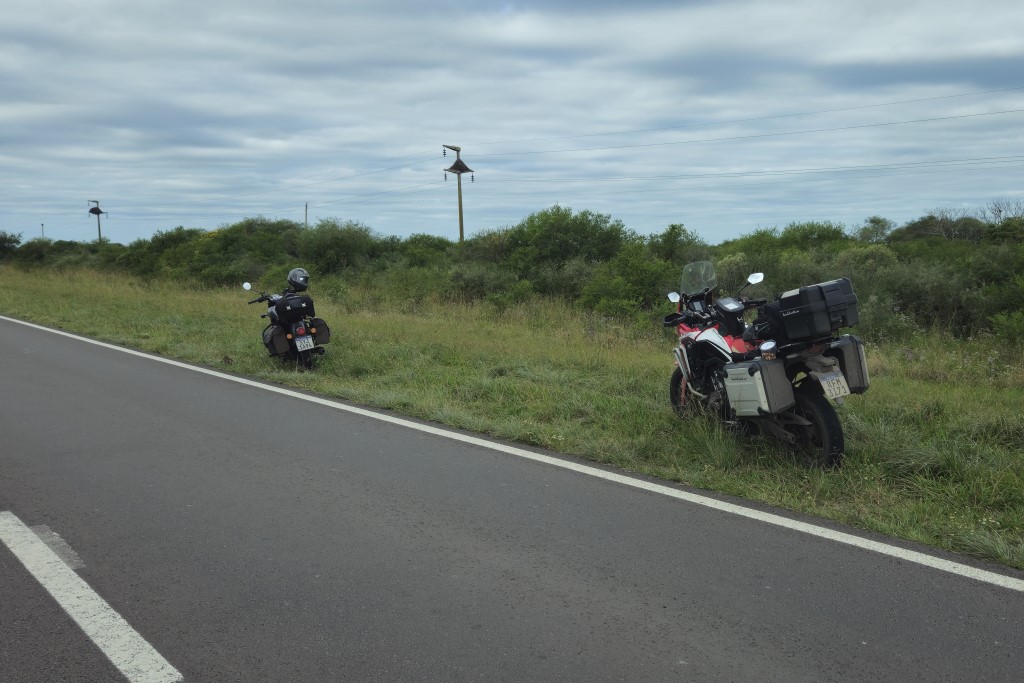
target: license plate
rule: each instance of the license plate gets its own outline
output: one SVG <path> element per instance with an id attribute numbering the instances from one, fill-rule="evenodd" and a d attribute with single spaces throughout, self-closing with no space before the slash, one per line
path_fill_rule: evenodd
<path id="1" fill-rule="evenodd" d="M 837 370 L 832 372 L 815 375 L 821 384 L 825 395 L 829 399 L 836 399 L 851 394 L 848 385 L 842 372 Z"/>
<path id="2" fill-rule="evenodd" d="M 303 336 L 301 337 L 296 337 L 295 340 L 296 347 L 298 351 L 306 351 L 314 349 L 314 339 L 310 336 Z"/>

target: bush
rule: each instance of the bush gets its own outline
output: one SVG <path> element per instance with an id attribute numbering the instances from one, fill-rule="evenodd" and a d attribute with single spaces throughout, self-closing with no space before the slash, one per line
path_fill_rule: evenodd
<path id="1" fill-rule="evenodd" d="M 376 255 L 379 238 L 369 227 L 353 221 L 340 222 L 335 219 L 323 219 L 315 227 L 301 231 L 298 242 L 298 259 L 320 274 L 339 273 L 346 269 L 359 269 L 367 265 L 372 257 Z"/>
<path id="2" fill-rule="evenodd" d="M 748 258 L 744 252 L 737 252 L 720 259 L 715 263 L 715 268 L 719 291 L 724 296 L 730 296 L 736 293 L 743 285 L 750 274 L 757 271 L 752 270 L 748 262 Z"/>
<path id="3" fill-rule="evenodd" d="M 12 257 L 21 242 L 21 233 L 16 235 L 8 232 L 0 231 L 0 261 L 6 260 Z"/>
<path id="4" fill-rule="evenodd" d="M 657 235 L 653 235 L 648 238 L 648 246 L 652 255 L 656 258 L 680 267 L 694 261 L 706 260 L 710 259 L 710 248 L 703 239 L 693 232 L 687 229 L 681 224 L 670 224 L 665 231 Z"/>
<path id="5" fill-rule="evenodd" d="M 14 260 L 18 263 L 24 265 L 42 265 L 46 263 L 47 257 L 50 252 L 54 241 L 46 238 L 35 238 L 22 243 L 14 254 Z"/>
<path id="6" fill-rule="evenodd" d="M 873 244 L 883 243 L 887 240 L 895 225 L 891 220 L 878 216 L 872 216 L 865 220 L 864 224 L 854 232 L 854 236 L 858 241 Z"/>
<path id="7" fill-rule="evenodd" d="M 590 283 L 586 286 L 580 299 L 580 303 L 600 314 L 611 317 L 628 317 L 636 314 L 641 304 L 641 298 L 637 293 L 636 287 L 621 276 L 606 271 L 595 276 Z"/>
<path id="8" fill-rule="evenodd" d="M 447 238 L 424 234 L 414 234 L 401 242 L 399 249 L 401 254 L 405 256 L 407 263 L 412 267 L 445 266 L 450 264 L 453 250 L 456 245 Z"/>
<path id="9" fill-rule="evenodd" d="M 508 270 L 483 264 L 469 263 L 462 263 L 452 268 L 448 274 L 447 290 L 449 294 L 466 301 L 480 300 L 491 294 L 501 293 L 508 289 L 519 280 L 514 273 Z"/>
<path id="10" fill-rule="evenodd" d="M 856 282 L 870 282 L 880 274 L 890 269 L 897 267 L 898 261 L 896 254 L 886 246 L 879 244 L 872 244 L 867 246 L 860 246 L 849 248 L 837 254 L 835 261 L 836 271 Z"/>
<path id="11" fill-rule="evenodd" d="M 990 319 L 992 324 L 993 333 L 1003 342 L 1007 344 L 1019 347 L 1024 347 L 1024 311 L 1014 311 L 1010 313 L 1003 313 L 997 314 Z"/>
<path id="12" fill-rule="evenodd" d="M 562 265 L 573 259 L 581 259 L 585 261 L 606 261 L 616 255 L 629 234 L 621 221 L 611 219 L 608 215 L 584 211 L 574 215 L 571 209 L 557 206 L 532 214 L 516 226 L 506 231 L 508 254 L 506 263 L 524 279 L 533 279 L 534 271 L 546 264 Z"/>
<path id="13" fill-rule="evenodd" d="M 533 288 L 530 282 L 526 280 L 520 280 L 503 291 L 499 292 L 492 292 L 485 297 L 485 300 L 494 305 L 499 312 L 503 312 L 512 306 L 526 301 L 533 295 Z"/>
<path id="14" fill-rule="evenodd" d="M 541 264 L 533 270 L 532 286 L 535 292 L 549 296 L 556 297 L 569 301 L 577 300 L 594 274 L 598 264 L 579 258 L 574 258 L 562 264 Z"/>
<path id="15" fill-rule="evenodd" d="M 676 266 L 652 256 L 644 242 L 634 241 L 623 246 L 614 258 L 596 267 L 592 278 L 584 287 L 580 297 L 580 304 L 611 315 L 606 309 L 611 305 L 607 302 L 614 298 L 618 303 L 613 306 L 617 309 L 625 307 L 627 302 L 631 302 L 632 308 L 629 313 L 635 313 L 639 309 L 649 309 L 673 288 L 676 275 Z"/>

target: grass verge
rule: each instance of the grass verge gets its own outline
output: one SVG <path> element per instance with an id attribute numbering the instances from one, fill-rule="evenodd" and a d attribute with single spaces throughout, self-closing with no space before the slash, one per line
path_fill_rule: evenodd
<path id="1" fill-rule="evenodd" d="M 840 411 L 846 434 L 847 464 L 837 472 L 807 471 L 783 455 L 773 441 L 753 442 L 736 437 L 711 420 L 695 417 L 680 421 L 668 407 L 667 393 L 673 339 L 653 323 L 649 332 L 582 312 L 556 301 L 534 300 L 510 308 L 431 301 L 400 301 L 326 280 L 313 288 L 318 313 L 331 324 L 333 339 L 316 373 L 298 373 L 265 356 L 260 340 L 259 306 L 246 307 L 247 293 L 240 289 L 198 289 L 171 282 L 146 282 L 87 271 L 26 271 L 0 266 L 0 313 L 183 360 L 562 452 L 701 488 L 736 495 L 1024 569 L 1024 416 L 1024 354 L 984 339 L 956 340 L 928 335 L 869 348 L 872 390 L 849 399 Z"/>

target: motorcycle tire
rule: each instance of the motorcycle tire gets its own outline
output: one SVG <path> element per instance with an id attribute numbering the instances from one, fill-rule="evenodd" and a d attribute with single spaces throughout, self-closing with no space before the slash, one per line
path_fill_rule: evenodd
<path id="1" fill-rule="evenodd" d="M 796 452 L 806 465 L 826 469 L 838 468 L 842 462 L 845 446 L 842 426 L 835 409 L 817 386 L 805 383 L 795 391 L 796 404 L 791 410 L 796 415 L 810 421 L 809 425 L 791 424 L 786 430 L 795 437 Z"/>
<path id="2" fill-rule="evenodd" d="M 687 411 L 689 403 L 689 398 L 686 392 L 686 383 L 681 369 L 676 367 L 670 379 L 669 386 L 669 393 L 670 403 L 674 412 L 679 416 L 683 416 Z"/>

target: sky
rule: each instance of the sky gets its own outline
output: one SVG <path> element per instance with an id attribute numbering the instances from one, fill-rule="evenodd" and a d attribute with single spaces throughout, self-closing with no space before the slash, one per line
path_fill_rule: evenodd
<path id="1" fill-rule="evenodd" d="M 0 32 L 0 232 L 85 242 L 101 236 L 123 244 L 180 226 L 211 230 L 254 216 L 316 224 L 320 219 L 355 220 L 383 235 L 433 234 L 455 240 L 459 237 L 457 177 L 443 173 L 456 159 L 443 145 L 458 146 L 472 173 L 461 176 L 466 236 L 511 225 L 554 205 L 606 214 L 644 235 L 680 222 L 713 245 L 761 229 L 808 221 L 829 221 L 855 228 L 874 215 L 902 224 L 940 208 L 974 212 L 997 200 L 1024 199 L 1024 4 L 1018 0 L 928 1 L 565 0 L 515 2 L 432 0 L 173 0 L 5 0 Z M 97 204 L 104 212 L 99 227 L 88 209 Z"/>

